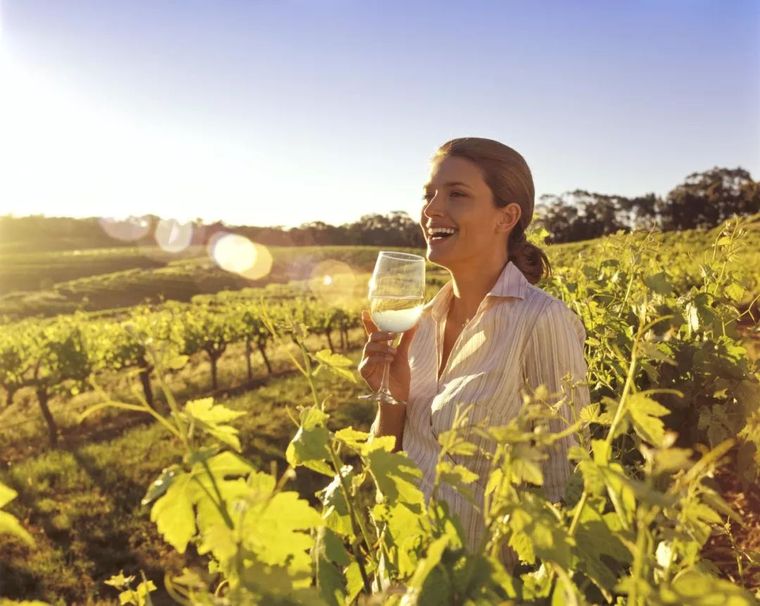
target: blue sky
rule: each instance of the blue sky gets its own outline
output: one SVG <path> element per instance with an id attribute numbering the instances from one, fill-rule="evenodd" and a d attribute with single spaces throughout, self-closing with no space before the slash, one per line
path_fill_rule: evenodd
<path id="1" fill-rule="evenodd" d="M 403 210 L 417 214 L 429 157 L 438 145 L 453 137 L 470 135 L 496 138 L 520 151 L 531 166 L 538 195 L 581 188 L 611 194 L 666 193 L 690 173 L 717 166 L 742 166 L 760 179 L 760 2 L 703 0 L 494 2 L 298 1 L 148 1 L 0 0 L 0 133 L 0 213 L 88 216 L 120 216 L 152 212 L 166 217 L 220 219 L 233 223 L 296 225 L 313 219 L 342 224 L 367 213 Z"/>

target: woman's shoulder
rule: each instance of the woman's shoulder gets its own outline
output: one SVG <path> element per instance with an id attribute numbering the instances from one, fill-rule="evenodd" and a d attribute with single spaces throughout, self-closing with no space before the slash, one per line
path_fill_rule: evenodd
<path id="1" fill-rule="evenodd" d="M 537 286 L 530 284 L 527 290 L 527 295 L 524 301 L 527 305 L 534 307 L 538 310 L 536 326 L 537 331 L 545 330 L 554 331 L 558 324 L 568 326 L 580 336 L 585 341 L 585 329 L 582 321 L 578 314 L 573 310 L 561 299 L 554 296 Z"/>
<path id="2" fill-rule="evenodd" d="M 565 302 L 549 293 L 538 286 L 532 284 L 528 284 L 526 290 L 526 295 L 522 302 L 524 305 L 539 309 L 541 315 L 548 313 L 562 313 L 562 308 L 568 311 L 570 311 Z"/>

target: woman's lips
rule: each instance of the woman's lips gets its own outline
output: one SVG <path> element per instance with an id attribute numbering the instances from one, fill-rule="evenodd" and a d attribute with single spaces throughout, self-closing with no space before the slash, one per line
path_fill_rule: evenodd
<path id="1" fill-rule="evenodd" d="M 431 247 L 434 246 L 438 246 L 447 241 L 455 238 L 459 234 L 455 233 L 447 236 L 441 237 L 435 236 L 437 237 L 428 237 L 428 243 Z"/>

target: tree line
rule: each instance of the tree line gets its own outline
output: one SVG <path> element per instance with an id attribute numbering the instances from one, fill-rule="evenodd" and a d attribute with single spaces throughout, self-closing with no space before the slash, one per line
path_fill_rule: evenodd
<path id="1" fill-rule="evenodd" d="M 747 215 L 760 212 L 760 184 L 743 168 L 715 167 L 706 171 L 693 173 L 663 197 L 652 193 L 631 197 L 593 192 L 579 189 L 558 195 L 543 195 L 536 204 L 534 223 L 549 231 L 548 243 L 570 242 L 591 239 L 616 232 L 655 228 L 665 231 L 715 227 L 735 215 Z M 273 246 L 354 245 L 424 247 L 424 240 L 416 219 L 403 211 L 394 211 L 386 214 L 368 214 L 355 221 L 336 226 L 320 221 L 314 221 L 290 228 L 279 226 L 232 226 L 219 222 L 208 224 L 200 220 L 194 221 L 192 244 L 205 245 L 217 232 L 236 232 L 262 244 Z M 138 218 L 144 228 L 140 237 L 124 240 L 115 239 L 108 235 L 102 219 L 34 216 L 22 217 L 0 216 L 0 252 L 23 252 L 27 250 L 53 250 L 77 248 L 93 248 L 152 243 L 152 235 L 161 217 L 150 215 Z"/>

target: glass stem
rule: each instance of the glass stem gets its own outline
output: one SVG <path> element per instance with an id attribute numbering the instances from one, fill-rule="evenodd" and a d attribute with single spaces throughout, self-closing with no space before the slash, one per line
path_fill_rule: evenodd
<path id="1" fill-rule="evenodd" d="M 390 361 L 386 361 L 383 368 L 383 373 L 380 386 L 378 392 L 378 400 L 386 402 L 394 402 L 395 400 L 390 391 L 389 385 L 390 373 Z M 392 345 L 396 346 L 397 335 L 394 335 L 391 341 Z"/>
<path id="2" fill-rule="evenodd" d="M 378 399 L 382 401 L 388 401 L 393 398 L 389 388 L 390 362 L 386 361 L 384 365 L 382 378 L 380 386 L 378 392 Z"/>

